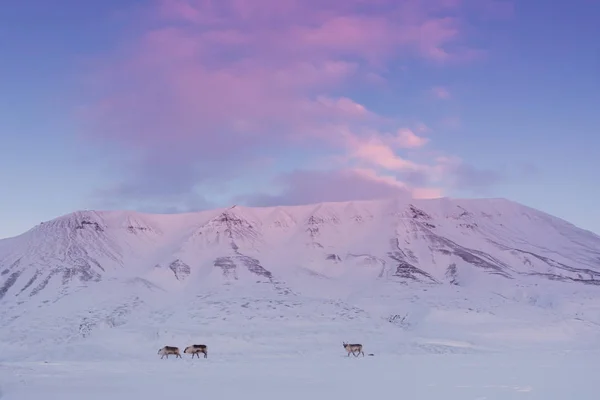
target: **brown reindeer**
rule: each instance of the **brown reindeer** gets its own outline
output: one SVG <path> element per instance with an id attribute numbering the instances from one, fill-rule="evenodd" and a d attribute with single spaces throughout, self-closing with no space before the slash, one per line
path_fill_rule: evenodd
<path id="1" fill-rule="evenodd" d="M 184 351 L 185 354 L 192 354 L 193 359 L 195 354 L 199 359 L 199 353 L 203 353 L 204 354 L 204 358 L 207 358 L 207 346 L 202 344 L 193 344 L 193 345 L 186 347 Z"/>
<path id="2" fill-rule="evenodd" d="M 364 358 L 364 353 L 362 349 L 363 348 L 362 344 L 350 344 L 343 342 L 343 346 L 344 348 L 348 353 L 348 357 L 349 357 L 351 352 L 356 358 L 357 356 L 361 354 L 362 354 Z"/>
<path id="3" fill-rule="evenodd" d="M 166 356 L 168 360 L 168 355 L 171 354 L 175 354 L 177 359 L 177 357 L 182 358 L 178 347 L 168 346 L 164 346 L 163 348 L 159 349 L 157 354 L 161 354 L 161 359 L 165 357 Z"/>

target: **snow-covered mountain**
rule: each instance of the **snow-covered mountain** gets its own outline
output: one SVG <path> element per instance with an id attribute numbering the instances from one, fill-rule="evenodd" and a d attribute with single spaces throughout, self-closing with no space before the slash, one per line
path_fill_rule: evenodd
<path id="1" fill-rule="evenodd" d="M 143 334 L 149 341 L 189 335 L 186 330 L 192 321 L 203 334 L 217 334 L 206 325 L 215 321 L 243 321 L 246 325 L 263 321 L 309 321 L 316 324 L 335 319 L 372 326 L 409 326 L 420 315 L 448 306 L 472 309 L 473 303 L 490 311 L 498 301 L 554 306 L 569 293 L 577 293 L 579 305 L 582 298 L 593 299 L 600 288 L 600 237 L 543 212 L 503 199 L 455 199 L 409 200 L 393 199 L 264 208 L 234 207 L 195 213 L 160 215 L 123 211 L 78 211 L 41 224 L 21 235 L 0 241 L 0 343 L 36 345 L 40 337 L 25 334 L 34 328 L 43 332 L 44 343 L 70 343 L 81 341 L 98 331 Z M 568 318 L 581 318 L 581 311 L 566 311 L 565 300 L 560 301 Z M 590 323 L 600 323 L 595 310 L 589 319 Z"/>

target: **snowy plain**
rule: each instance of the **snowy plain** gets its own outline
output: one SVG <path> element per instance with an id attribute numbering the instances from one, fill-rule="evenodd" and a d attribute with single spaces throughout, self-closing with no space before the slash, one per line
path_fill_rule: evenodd
<path id="1" fill-rule="evenodd" d="M 600 237 L 551 216 L 505 200 L 439 200 L 405 202 L 397 200 L 254 209 L 240 207 L 193 214 L 161 216 L 127 212 L 79 212 L 46 222 L 17 237 L 0 241 L 0 399 L 129 399 L 136 395 L 145 400 L 199 396 L 221 399 L 256 399 L 357 398 L 448 399 L 599 399 L 594 378 L 600 366 L 600 250 Z M 160 359 L 157 350 L 166 344 L 182 349 L 194 343 L 208 344 L 209 358 Z M 347 357 L 341 341 L 362 343 L 367 357 Z"/>
<path id="2" fill-rule="evenodd" d="M 386 284 L 379 288 L 380 295 L 355 300 L 362 311 L 353 318 L 343 318 L 352 311 L 341 303 L 308 298 L 290 300 L 230 293 L 220 293 L 206 297 L 171 300 L 172 304 L 150 305 L 119 327 L 103 326 L 86 338 L 53 344 L 31 332 L 44 346 L 9 344 L 0 349 L 0 388 L 3 400 L 64 399 L 129 399 L 136 396 L 145 400 L 199 396 L 223 399 L 328 399 L 332 398 L 361 399 L 365 397 L 415 399 L 487 399 L 598 399 L 596 378 L 600 365 L 600 329 L 593 322 L 576 319 L 581 310 L 594 311 L 593 289 L 579 291 L 576 284 L 554 283 L 564 296 L 538 303 L 521 303 L 518 296 L 510 297 L 510 287 L 496 287 L 502 296 L 471 291 L 409 287 L 402 295 L 387 292 Z M 156 350 L 165 345 L 186 346 L 197 342 L 209 344 L 208 358 L 193 359 L 188 355 L 161 359 Z M 365 357 L 346 356 L 341 341 L 364 343 Z M 400 325 L 385 319 L 393 310 L 407 316 Z M 189 304 L 189 310 L 175 311 L 174 304 Z M 398 296 L 395 303 L 388 304 L 389 296 Z M 566 285 L 576 292 L 569 294 Z"/>
<path id="3" fill-rule="evenodd" d="M 415 399 L 479 400 L 524 399 L 530 400 L 579 399 L 598 399 L 596 380 L 599 354 L 586 352 L 557 352 L 528 354 L 528 353 L 479 354 L 381 355 L 356 359 L 340 355 L 326 354 L 319 356 L 298 357 L 258 356 L 252 353 L 242 357 L 211 358 L 198 360 L 184 359 L 102 362 L 28 363 L 1 366 L 3 400 L 63 399 L 118 400 L 137 398 L 146 400 L 198 398 L 266 400 L 285 399 L 294 400 L 343 398 L 348 399 Z"/>

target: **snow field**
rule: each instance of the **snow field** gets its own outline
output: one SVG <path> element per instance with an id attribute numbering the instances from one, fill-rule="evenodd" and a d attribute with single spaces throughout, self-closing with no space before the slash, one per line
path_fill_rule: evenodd
<path id="1" fill-rule="evenodd" d="M 200 395 L 205 398 L 262 400 L 281 399 L 295 400 L 340 398 L 347 399 L 383 398 L 461 400 L 465 399 L 484 400 L 526 399 L 531 400 L 598 399 L 594 377 L 600 364 L 599 352 L 521 352 L 489 354 L 392 355 L 380 354 L 373 357 L 346 357 L 340 344 L 339 348 L 320 355 L 289 357 L 261 357 L 251 353 L 221 358 L 210 354 L 208 359 L 175 358 L 163 359 L 149 355 L 145 360 L 51 362 L 0 363 L 0 384 L 2 400 L 65 400 L 78 399 L 101 400 L 160 399 L 182 399 Z"/>
<path id="2" fill-rule="evenodd" d="M 594 379 L 600 363 L 600 306 L 599 237 L 546 214 L 503 200 L 437 200 L 425 201 L 387 201 L 328 203 L 300 207 L 254 208 L 238 207 L 185 215 L 150 215 L 127 212 L 79 212 L 47 222 L 20 236 L 0 242 L 0 399 L 157 399 L 202 396 L 219 399 L 366 399 L 498 399 L 598 399 Z M 183 348 L 194 343 L 208 345 L 209 359 L 160 359 L 157 350 L 167 344 Z M 347 358 L 341 341 L 363 343 L 365 353 L 375 353 L 374 357 Z"/>

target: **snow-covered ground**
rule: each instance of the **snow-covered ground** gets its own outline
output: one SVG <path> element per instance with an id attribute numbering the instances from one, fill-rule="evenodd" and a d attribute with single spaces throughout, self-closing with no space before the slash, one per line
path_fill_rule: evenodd
<path id="1" fill-rule="evenodd" d="M 300 354 L 289 356 L 249 353 L 236 356 L 222 356 L 216 351 L 207 359 L 161 359 L 150 355 L 144 360 L 61 362 L 0 363 L 0 399 L 5 400 L 76 400 L 187 399 L 191 398 L 264 400 L 359 399 L 490 400 L 522 399 L 531 400 L 586 400 L 599 399 L 596 377 L 600 362 L 600 353 L 589 351 L 481 354 L 388 355 L 381 353 L 372 357 L 346 358 L 340 346 L 320 355 L 304 356 Z"/>
<path id="2" fill-rule="evenodd" d="M 364 398 L 370 394 L 382 399 L 599 399 L 594 379 L 600 363 L 600 237 L 555 218 L 506 200 L 437 200 L 406 203 L 394 201 L 335 203 L 297 207 L 235 208 L 193 214 L 161 216 L 126 212 L 79 212 L 45 223 L 18 237 L 0 241 L 0 399 L 133 399 L 136 394 L 143 400 L 205 396 L 218 399 L 250 399 Z M 166 345 L 184 347 L 193 344 L 208 344 L 209 359 L 160 359 L 156 351 Z M 341 341 L 362 343 L 373 357 L 346 358 Z"/>
<path id="3" fill-rule="evenodd" d="M 75 310 L 70 321 L 63 305 L 59 320 L 47 315 L 33 330 L 31 320 L 10 340 L 5 330 L 4 342 L 0 344 L 0 400 L 59 399 L 157 399 L 199 396 L 222 399 L 332 399 L 363 399 L 369 395 L 378 398 L 472 400 L 513 399 L 598 399 L 595 377 L 600 366 L 600 314 L 597 310 L 597 288 L 573 283 L 550 283 L 541 291 L 531 287 L 513 287 L 509 282 L 504 285 L 488 283 L 480 289 L 414 285 L 410 287 L 385 284 L 345 300 L 276 295 L 267 296 L 269 291 L 225 289 L 205 296 L 156 298 L 156 303 L 136 308 L 122 323 L 97 325 L 85 336 L 57 342 L 46 338 L 44 333 L 60 329 L 68 335 L 70 325 L 80 320 Z M 165 344 L 183 347 L 195 343 L 208 344 L 208 358 L 192 359 L 188 354 L 161 360 L 156 351 Z M 365 357 L 346 356 L 341 341 L 364 343 Z M 90 307 L 76 292 L 70 301 L 73 310 Z"/>

